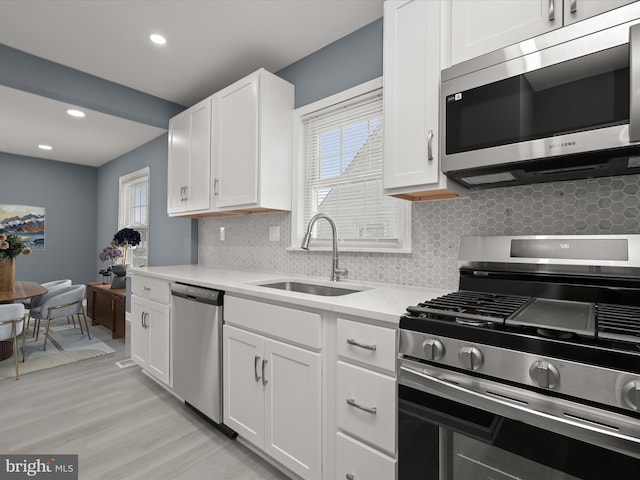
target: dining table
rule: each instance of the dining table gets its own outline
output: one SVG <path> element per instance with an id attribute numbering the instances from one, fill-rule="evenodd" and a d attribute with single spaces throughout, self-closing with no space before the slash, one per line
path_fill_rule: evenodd
<path id="1" fill-rule="evenodd" d="M 29 281 L 15 281 L 15 287 L 11 290 L 0 290 L 0 304 L 12 303 L 16 301 L 27 299 L 42 295 L 48 292 L 48 289 L 38 283 Z M 9 340 L 0 341 L 0 361 L 10 358 L 13 354 L 13 339 L 7 339 Z"/>

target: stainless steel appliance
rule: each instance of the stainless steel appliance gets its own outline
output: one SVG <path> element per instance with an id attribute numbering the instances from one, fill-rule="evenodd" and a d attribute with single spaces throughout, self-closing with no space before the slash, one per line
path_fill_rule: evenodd
<path id="1" fill-rule="evenodd" d="M 222 423 L 223 402 L 222 389 L 222 325 L 223 321 L 222 310 L 224 292 L 180 283 L 173 283 L 171 287 L 172 297 L 173 380 L 174 393 L 184 400 L 185 404 L 211 420 L 222 431 L 233 438 L 238 434 Z"/>
<path id="2" fill-rule="evenodd" d="M 404 480 L 437 479 L 445 480 L 490 479 L 607 479 L 640 478 L 640 235 L 584 236 L 462 237 L 459 250 L 460 284 L 456 292 L 409 307 L 400 320 L 399 365 L 399 479 Z"/>
<path id="3" fill-rule="evenodd" d="M 448 68 L 442 72 L 441 101 L 442 169 L 445 174 L 472 189 L 634 173 L 640 173 L 640 44 L 640 6 L 637 2 Z"/>

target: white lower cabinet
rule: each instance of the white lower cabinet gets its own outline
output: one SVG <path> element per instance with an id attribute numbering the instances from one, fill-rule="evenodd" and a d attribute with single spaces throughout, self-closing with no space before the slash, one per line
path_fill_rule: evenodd
<path id="1" fill-rule="evenodd" d="M 142 275 L 134 274 L 131 284 L 131 359 L 139 365 L 147 372 L 165 384 L 171 387 L 171 341 L 170 337 L 171 319 L 171 309 L 170 305 L 171 297 L 169 283 L 159 279 Z"/>
<path id="2" fill-rule="evenodd" d="M 397 462 L 397 402 L 396 349 L 397 335 L 395 329 L 377 326 L 361 321 L 338 318 L 336 332 L 337 355 L 336 370 L 336 467 L 335 478 L 355 480 L 362 479 L 379 479 L 392 480 L 396 478 Z"/>
<path id="3" fill-rule="evenodd" d="M 362 480 L 387 480 L 394 479 L 396 475 L 396 460 L 338 431 L 336 441 L 336 448 L 337 454 L 335 479 Z"/>
<path id="4" fill-rule="evenodd" d="M 321 475 L 321 358 L 319 354 L 226 324 L 223 329 L 224 373 L 224 423 L 250 442 L 293 472 L 306 479 L 319 479 Z"/>
<path id="5" fill-rule="evenodd" d="M 131 340 L 131 358 L 146 371 L 167 385 L 170 383 L 170 356 L 169 352 L 170 342 L 170 306 L 162 304 L 135 296 L 131 296 L 132 311 Z"/>

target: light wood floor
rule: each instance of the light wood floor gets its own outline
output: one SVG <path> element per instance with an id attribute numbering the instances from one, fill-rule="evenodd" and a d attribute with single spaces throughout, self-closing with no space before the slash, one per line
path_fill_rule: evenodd
<path id="1" fill-rule="evenodd" d="M 124 342 L 111 340 L 106 329 L 96 326 L 91 330 L 117 350 L 115 354 L 25 375 L 18 380 L 10 379 L 0 381 L 0 452 L 4 454 L 79 454 L 79 480 L 103 479 L 108 480 L 144 479 L 149 480 L 196 480 L 215 479 L 242 480 L 283 479 L 288 478 L 238 442 L 230 440 L 183 405 L 174 397 L 141 372 L 137 366 L 121 369 L 114 362 L 125 359 Z"/>

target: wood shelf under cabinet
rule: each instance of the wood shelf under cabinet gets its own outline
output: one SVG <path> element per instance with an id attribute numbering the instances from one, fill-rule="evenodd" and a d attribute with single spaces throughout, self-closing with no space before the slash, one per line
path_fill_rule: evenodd
<path id="1" fill-rule="evenodd" d="M 87 314 L 92 320 L 92 325 L 103 325 L 111 331 L 113 339 L 121 338 L 125 338 L 126 289 L 110 289 L 111 285 L 97 282 L 87 284 Z"/>

